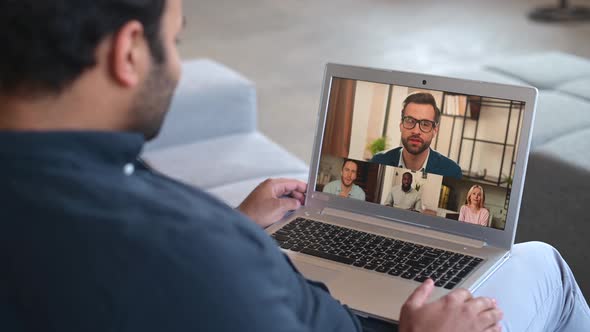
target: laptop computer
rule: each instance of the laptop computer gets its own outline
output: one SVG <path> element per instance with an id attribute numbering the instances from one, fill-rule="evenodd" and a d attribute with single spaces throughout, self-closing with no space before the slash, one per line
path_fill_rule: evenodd
<path id="1" fill-rule="evenodd" d="M 474 291 L 492 275 L 510 256 L 515 236 L 530 144 L 537 92 L 534 88 L 328 63 L 325 73 L 305 206 L 266 229 L 307 278 L 325 283 L 334 297 L 362 316 L 393 322 L 398 321 L 401 307 L 411 293 L 427 278 L 434 279 L 436 286 L 430 300 L 438 299 L 459 286 Z"/>

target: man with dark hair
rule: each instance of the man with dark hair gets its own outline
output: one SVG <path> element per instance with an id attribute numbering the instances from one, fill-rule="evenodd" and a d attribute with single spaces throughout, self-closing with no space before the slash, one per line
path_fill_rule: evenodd
<path id="1" fill-rule="evenodd" d="M 358 169 L 358 162 L 350 159 L 345 159 L 342 166 L 341 174 L 341 178 L 326 184 L 322 191 L 328 193 L 341 196 L 341 197 L 358 199 L 359 200 L 365 200 L 365 193 L 362 188 L 361 188 L 353 182 L 357 179 Z"/>
<path id="2" fill-rule="evenodd" d="M 440 175 L 461 178 L 462 174 L 461 169 L 457 163 L 430 148 L 431 142 L 438 132 L 438 126 L 440 122 L 441 112 L 437 106 L 434 97 L 429 93 L 422 92 L 409 95 L 403 103 L 402 115 L 400 125 L 402 146 L 383 153 L 376 154 L 371 160 L 373 162 L 409 169 L 413 171 L 423 171 Z"/>
<path id="3" fill-rule="evenodd" d="M 258 186 L 236 211 L 204 193 L 154 172 L 137 160 L 144 143 L 158 133 L 180 74 L 180 61 L 175 44 L 183 25 L 182 0 L 0 0 L 0 38 L 4 46 L 0 56 L 0 169 L 2 213 L 0 239 L 2 266 L 0 285 L 0 326 L 3 331 L 316 331 L 360 331 L 360 325 L 353 313 L 333 299 L 322 285 L 304 279 L 262 229 L 301 205 L 306 184 L 292 180 L 268 180 Z M 434 302 L 427 301 L 435 286 L 429 279 L 409 298 L 401 313 L 400 331 L 498 331 L 501 313 L 492 299 L 474 296 L 461 288 Z M 541 282 L 537 287 L 518 287 L 520 298 L 524 293 L 530 302 L 538 298 L 544 305 L 521 316 L 534 318 L 546 327 L 579 325 L 585 307 L 577 305 L 579 290 L 566 266 L 548 246 L 522 246 L 525 257 L 542 258 L 543 268 L 534 271 L 539 280 L 555 281 L 551 288 Z M 565 312 L 561 300 L 576 306 L 576 311 Z M 535 295 L 550 288 L 552 301 Z M 528 322 L 516 319 L 518 331 Z M 512 266 L 524 267 L 527 259 Z"/>
<path id="4" fill-rule="evenodd" d="M 406 171 L 402 176 L 402 181 L 401 185 L 393 186 L 391 190 L 387 196 L 386 200 L 384 204 L 388 206 L 409 210 L 420 212 L 422 209 L 421 193 L 412 187 L 413 177 L 412 173 Z"/>

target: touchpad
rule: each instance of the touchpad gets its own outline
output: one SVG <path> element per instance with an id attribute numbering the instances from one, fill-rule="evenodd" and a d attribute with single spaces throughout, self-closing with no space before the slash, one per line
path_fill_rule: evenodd
<path id="1" fill-rule="evenodd" d="M 325 283 L 333 281 L 342 274 L 342 271 L 321 266 L 311 263 L 299 261 L 296 261 L 295 264 L 300 272 L 308 279 L 315 281 L 320 281 Z"/>

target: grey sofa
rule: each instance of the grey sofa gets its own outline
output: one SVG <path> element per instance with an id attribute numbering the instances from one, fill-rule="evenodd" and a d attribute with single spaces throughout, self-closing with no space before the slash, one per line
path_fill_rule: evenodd
<path id="1" fill-rule="evenodd" d="M 590 192 L 590 61 L 563 53 L 545 53 L 535 55 L 506 59 L 475 69 L 450 71 L 448 75 L 488 81 L 532 85 L 540 89 L 539 100 L 519 225 L 517 233 L 517 242 L 539 240 L 547 242 L 558 248 L 570 264 L 587 298 L 590 294 L 590 268 L 588 264 L 589 248 L 586 240 L 590 232 L 590 218 L 586 213 Z M 256 97 L 254 85 L 238 74 L 212 61 L 202 60 L 185 63 L 183 78 L 161 136 L 147 147 L 145 157 L 159 170 L 182 181 L 201 187 L 234 207 L 260 182 L 268 177 L 291 177 L 307 180 L 307 168 L 305 164 L 272 142 L 256 129 Z"/>

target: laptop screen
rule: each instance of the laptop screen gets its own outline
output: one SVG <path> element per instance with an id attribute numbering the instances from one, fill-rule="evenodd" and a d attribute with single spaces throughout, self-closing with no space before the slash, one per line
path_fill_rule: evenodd
<path id="1" fill-rule="evenodd" d="M 517 147 L 522 125 L 525 104 L 519 101 L 469 95 L 348 79 L 332 78 L 315 191 L 343 197 L 439 217 L 443 220 L 451 220 L 504 230 L 518 151 Z"/>

